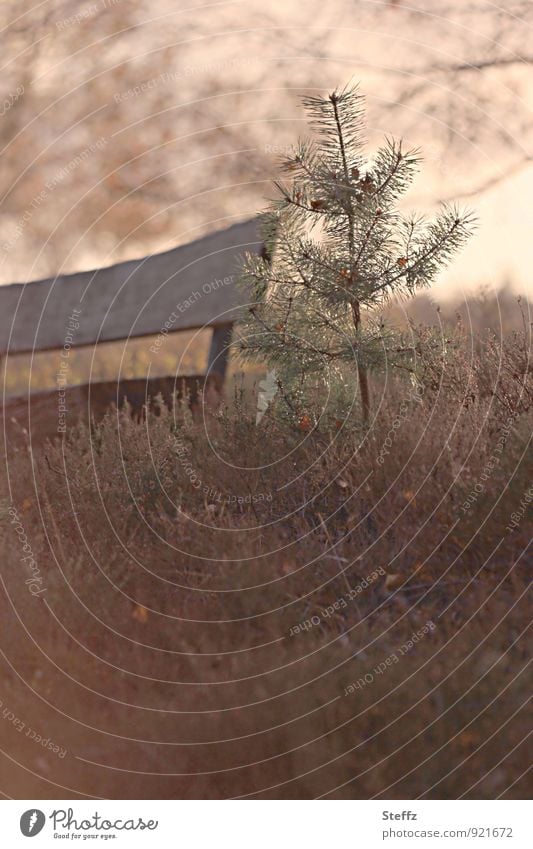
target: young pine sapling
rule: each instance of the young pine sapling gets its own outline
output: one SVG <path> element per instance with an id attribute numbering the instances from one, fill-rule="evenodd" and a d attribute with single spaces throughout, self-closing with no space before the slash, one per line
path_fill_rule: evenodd
<path id="1" fill-rule="evenodd" d="M 446 207 L 432 220 L 399 212 L 398 203 L 417 173 L 420 158 L 418 150 L 403 151 L 402 143 L 388 138 L 370 162 L 365 159 L 363 99 L 355 86 L 325 97 L 306 97 L 303 102 L 309 116 L 313 139 L 300 141 L 282 165 L 290 180 L 276 184 L 279 193 L 265 216 L 266 257 L 248 254 L 243 258 L 242 279 L 253 301 L 244 311 L 238 347 L 243 358 L 264 362 L 276 375 L 279 402 L 287 416 L 303 430 L 313 428 L 319 417 L 317 402 L 323 392 L 337 404 L 336 416 L 346 395 L 353 397 L 357 382 L 363 420 L 367 423 L 370 413 L 369 371 L 390 364 L 392 352 L 398 358 L 398 336 L 384 325 L 377 311 L 393 296 L 411 296 L 419 289 L 430 285 L 438 273 L 465 242 L 473 227 L 471 214 L 461 214 L 456 207 Z M 409 356 L 409 350 L 403 347 L 400 354 Z"/>

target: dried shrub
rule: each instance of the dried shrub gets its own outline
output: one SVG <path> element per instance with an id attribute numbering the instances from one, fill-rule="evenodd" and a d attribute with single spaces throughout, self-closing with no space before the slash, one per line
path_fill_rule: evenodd
<path id="1" fill-rule="evenodd" d="M 499 349 L 486 337 L 471 347 L 461 334 L 442 360 L 422 346 L 421 391 L 399 375 L 373 387 L 377 410 L 368 430 L 361 427 L 356 413 L 331 431 L 286 429 L 267 412 L 257 428 L 255 401 L 238 383 L 235 397 L 217 412 L 194 418 L 183 404 L 173 415 L 164 407 L 139 423 L 125 412 L 109 414 L 93 432 L 80 424 L 65 441 L 12 455 L 2 485 L 4 706 L 69 750 L 64 760 L 42 749 L 3 721 L 2 747 L 17 763 L 4 759 L 2 769 L 15 797 L 217 798 L 251 795 L 266 798 L 302 798 L 523 797 L 524 789 L 527 685 L 523 672 L 528 657 L 521 636 L 528 624 L 526 552 L 531 522 L 524 505 L 529 483 L 529 375 L 522 371 L 525 336 L 510 336 Z M 34 598 L 26 586 L 20 541 L 8 509 L 15 509 L 47 590 Z M 436 626 L 413 641 L 430 621 Z"/>

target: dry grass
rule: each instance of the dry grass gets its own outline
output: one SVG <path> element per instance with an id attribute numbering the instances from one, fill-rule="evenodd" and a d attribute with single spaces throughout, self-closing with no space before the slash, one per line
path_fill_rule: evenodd
<path id="1" fill-rule="evenodd" d="M 532 399 L 526 336 L 516 333 L 502 346 L 490 336 L 472 345 L 459 336 L 444 359 L 431 352 L 418 330 L 425 385 L 418 402 L 408 381 L 396 376 L 374 386 L 375 418 L 368 432 L 361 431 L 356 415 L 333 433 L 285 431 L 268 416 L 256 428 L 254 403 L 237 385 L 235 403 L 195 421 L 183 407 L 176 421 L 165 408 L 142 424 L 123 413 L 111 415 L 91 434 L 81 426 L 62 443 L 12 454 L 3 482 L 2 707 L 68 751 L 63 759 L 25 736 L 8 717 L 0 722 L 3 785 L 17 798 L 68 798 L 88 795 L 119 798 L 221 798 L 248 795 L 265 798 L 391 798 L 524 797 L 527 761 L 526 600 L 530 505 L 519 515 L 530 483 L 529 420 Z M 14 505 L 47 589 L 39 598 L 29 594 L 10 505 Z M 402 654 L 402 647 L 429 622 L 435 625 Z M 294 627 L 310 619 L 314 624 L 306 630 Z M 380 573 L 359 591 L 363 578 Z"/>

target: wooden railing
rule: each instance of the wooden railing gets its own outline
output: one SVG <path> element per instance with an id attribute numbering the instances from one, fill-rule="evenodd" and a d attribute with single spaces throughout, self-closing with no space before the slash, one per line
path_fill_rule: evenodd
<path id="1" fill-rule="evenodd" d="M 254 218 L 169 251 L 103 268 L 26 283 L 0 286 L 0 356 L 23 353 L 61 349 L 64 345 L 85 346 L 116 340 L 147 336 L 156 336 L 179 331 L 211 327 L 213 332 L 208 368 L 224 375 L 227 359 L 226 340 L 244 296 L 236 284 L 237 256 L 245 251 L 260 251 L 259 220 Z"/>
<path id="2" fill-rule="evenodd" d="M 263 252 L 263 244 L 260 235 L 260 217 L 242 222 L 166 252 L 93 270 L 36 281 L 0 286 L 0 356 L 7 372 L 12 357 L 18 354 L 57 350 L 67 353 L 72 347 L 96 346 L 101 343 L 140 337 L 152 337 L 149 350 L 156 356 L 167 334 L 208 327 L 213 331 L 208 359 L 207 382 L 200 376 L 202 384 L 220 389 L 225 377 L 232 329 L 247 295 L 237 283 L 239 255 L 245 252 Z M 3 396 L 4 431 L 13 430 L 12 423 L 22 433 L 51 435 L 65 432 L 66 428 L 58 422 L 58 409 L 68 408 L 71 423 L 80 412 L 90 416 L 101 413 L 112 402 L 119 407 L 126 398 L 138 411 L 144 402 L 160 393 L 166 402 L 188 381 L 188 387 L 197 392 L 199 378 L 175 376 L 144 381 L 123 379 L 72 387 L 58 399 L 58 389 L 31 393 L 21 397 Z"/>

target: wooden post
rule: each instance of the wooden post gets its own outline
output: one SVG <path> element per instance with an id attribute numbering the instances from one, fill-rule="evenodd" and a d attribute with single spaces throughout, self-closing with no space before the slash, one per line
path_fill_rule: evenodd
<path id="1" fill-rule="evenodd" d="M 214 327 L 212 337 L 208 358 L 207 375 L 217 374 L 224 380 L 226 372 L 229 355 L 229 347 L 231 342 L 233 323 L 225 323 Z"/>

